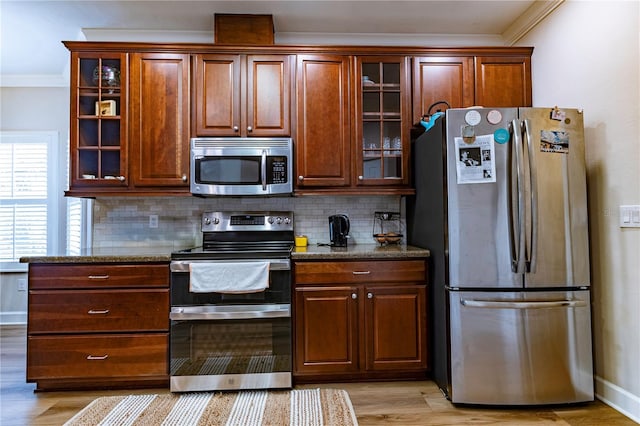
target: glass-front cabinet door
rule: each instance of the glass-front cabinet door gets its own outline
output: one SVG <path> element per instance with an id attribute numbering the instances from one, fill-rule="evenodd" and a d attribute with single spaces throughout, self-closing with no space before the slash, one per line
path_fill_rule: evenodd
<path id="1" fill-rule="evenodd" d="M 71 193 L 76 187 L 112 186 L 121 186 L 128 180 L 125 173 L 127 164 L 126 151 L 126 84 L 127 56 L 123 53 L 72 53 L 70 154 L 71 158 Z"/>
<path id="2" fill-rule="evenodd" d="M 356 141 L 358 148 L 355 153 L 357 158 L 356 179 L 358 185 L 409 185 L 408 169 L 410 126 L 411 117 L 408 84 L 409 58 L 402 56 L 385 56 L 383 57 L 356 57 L 356 107 L 357 121 Z"/>

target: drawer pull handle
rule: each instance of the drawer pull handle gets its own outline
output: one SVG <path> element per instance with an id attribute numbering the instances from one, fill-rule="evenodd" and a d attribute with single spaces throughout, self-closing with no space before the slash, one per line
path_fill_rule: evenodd
<path id="1" fill-rule="evenodd" d="M 367 275 L 371 273 L 370 271 L 352 271 L 353 275 Z"/>
<path id="2" fill-rule="evenodd" d="M 373 295 L 370 291 L 367 295 L 368 299 L 372 299 L 373 297 Z"/>
<path id="3" fill-rule="evenodd" d="M 88 278 L 93 280 L 97 280 L 99 279 L 101 280 L 108 279 L 111 277 L 108 275 L 89 275 Z"/>
<path id="4" fill-rule="evenodd" d="M 99 310 L 90 309 L 88 312 L 89 315 L 96 315 L 103 314 L 107 314 L 111 311 L 109 309 L 105 309 Z"/>
<path id="5" fill-rule="evenodd" d="M 108 357 L 108 355 L 96 356 L 92 355 L 88 355 L 86 359 L 89 360 L 106 360 Z"/>

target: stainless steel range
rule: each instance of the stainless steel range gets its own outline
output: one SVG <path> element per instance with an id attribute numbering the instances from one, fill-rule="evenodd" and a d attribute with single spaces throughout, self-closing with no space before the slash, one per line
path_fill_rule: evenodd
<path id="1" fill-rule="evenodd" d="M 205 212 L 202 216 L 203 246 L 172 253 L 171 269 L 170 388 L 172 392 L 243 389 L 288 388 L 292 386 L 291 318 L 291 275 L 290 258 L 294 240 L 293 212 Z"/>

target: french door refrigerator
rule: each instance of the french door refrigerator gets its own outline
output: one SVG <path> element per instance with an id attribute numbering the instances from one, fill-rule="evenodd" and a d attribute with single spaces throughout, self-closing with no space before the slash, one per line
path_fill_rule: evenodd
<path id="1" fill-rule="evenodd" d="M 564 404 L 594 400 L 587 208 L 582 111 L 573 109 L 545 108 L 475 108 L 471 109 L 450 109 L 413 143 L 415 196 L 407 198 L 407 234 L 409 243 L 431 249 L 431 272 L 432 370 L 434 379 L 452 403 L 504 405 Z"/>

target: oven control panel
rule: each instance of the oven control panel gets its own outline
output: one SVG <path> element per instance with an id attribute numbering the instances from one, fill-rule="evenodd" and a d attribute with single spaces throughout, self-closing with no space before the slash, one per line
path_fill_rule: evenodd
<path id="1" fill-rule="evenodd" d="M 271 230 L 284 231 L 293 231 L 293 212 L 289 211 L 270 211 L 266 212 L 205 212 L 202 216 L 202 232 L 235 231 L 267 231 Z"/>

